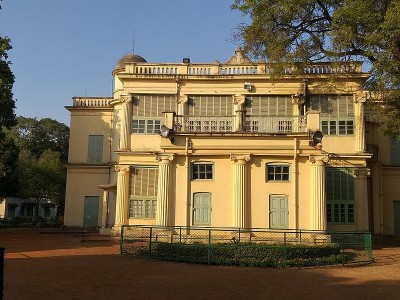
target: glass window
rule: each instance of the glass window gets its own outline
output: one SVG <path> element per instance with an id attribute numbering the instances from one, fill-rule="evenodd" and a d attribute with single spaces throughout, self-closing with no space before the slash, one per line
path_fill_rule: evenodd
<path id="1" fill-rule="evenodd" d="M 192 164 L 192 180 L 196 180 L 213 179 L 213 173 L 214 165 L 210 163 L 195 163 L 197 164 Z"/>
<path id="2" fill-rule="evenodd" d="M 355 216 L 354 183 L 354 179 L 352 170 L 347 168 L 326 168 L 326 193 L 327 205 L 326 203 L 327 211 L 327 223 L 332 224 L 354 224 L 355 220 Z"/>
<path id="3" fill-rule="evenodd" d="M 160 132 L 161 120 L 151 119 L 133 119 L 132 122 L 132 133 L 135 134 L 159 134 Z"/>
<path id="4" fill-rule="evenodd" d="M 102 135 L 89 135 L 88 142 L 88 163 L 101 163 L 103 159 L 103 144 L 104 136 Z"/>
<path id="5" fill-rule="evenodd" d="M 289 169 L 290 169 L 289 165 L 267 165 L 267 181 L 289 181 Z"/>

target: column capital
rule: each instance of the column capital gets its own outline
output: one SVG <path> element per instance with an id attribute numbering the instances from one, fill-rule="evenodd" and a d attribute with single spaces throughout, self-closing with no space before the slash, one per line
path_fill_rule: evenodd
<path id="1" fill-rule="evenodd" d="M 367 93 L 357 93 L 359 94 L 354 94 L 354 103 L 363 103 L 367 101 L 369 96 Z"/>
<path id="2" fill-rule="evenodd" d="M 230 160 L 231 160 L 237 163 L 243 163 L 243 164 L 249 161 L 250 161 L 251 155 L 249 154 L 230 154 Z"/>
<path id="3" fill-rule="evenodd" d="M 370 174 L 370 169 L 368 168 L 358 168 L 354 170 L 354 174 L 355 178 L 363 179 L 369 176 Z"/>
<path id="4" fill-rule="evenodd" d="M 311 155 L 309 157 L 309 161 L 310 161 L 312 165 L 317 165 L 322 166 L 329 162 L 329 158 L 327 156 L 323 156 Z"/>
<path id="5" fill-rule="evenodd" d="M 305 102 L 305 98 L 303 94 L 299 94 L 297 93 L 291 96 L 292 100 L 292 104 L 304 104 Z"/>
<path id="6" fill-rule="evenodd" d="M 235 94 L 233 97 L 233 103 L 236 104 L 244 104 L 245 102 L 245 95 L 243 94 Z"/>
<path id="7" fill-rule="evenodd" d="M 130 166 L 126 165 L 117 165 L 116 164 L 115 169 L 117 172 L 122 172 L 120 173 L 125 174 L 129 173 L 130 169 Z"/>
<path id="8" fill-rule="evenodd" d="M 181 94 L 183 95 L 177 95 L 177 101 L 179 104 L 183 104 L 188 102 L 188 96 L 185 94 Z"/>
<path id="9" fill-rule="evenodd" d="M 121 103 L 128 103 L 132 101 L 132 96 L 129 94 L 121 94 L 119 99 Z"/>
<path id="10" fill-rule="evenodd" d="M 159 154 L 158 156 L 157 154 L 156 160 L 160 162 L 161 163 L 168 164 L 174 160 L 174 154 Z"/>

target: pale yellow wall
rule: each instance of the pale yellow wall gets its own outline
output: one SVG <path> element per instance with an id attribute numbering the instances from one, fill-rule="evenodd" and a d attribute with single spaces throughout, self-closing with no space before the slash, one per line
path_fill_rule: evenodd
<path id="1" fill-rule="evenodd" d="M 109 169 L 105 168 L 77 169 L 69 169 L 67 175 L 67 185 L 66 194 L 65 213 L 64 224 L 67 226 L 83 226 L 83 218 L 84 202 L 85 196 L 99 196 L 99 213 L 98 224 L 101 225 L 102 209 L 103 191 L 97 187 L 103 184 L 107 184 L 109 179 Z"/>
<path id="2" fill-rule="evenodd" d="M 103 159 L 106 164 L 110 158 L 111 129 L 111 119 L 112 115 L 111 112 L 101 111 L 93 112 L 86 110 L 73 110 L 71 116 L 70 134 L 69 163 L 87 163 L 88 153 L 88 141 L 89 135 L 104 135 L 103 146 Z"/>
<path id="3" fill-rule="evenodd" d="M 383 229 L 384 235 L 394 235 L 394 224 L 393 205 L 393 201 L 400 201 L 400 168 L 392 167 L 382 167 L 382 180 L 383 204 L 383 222 L 384 226 Z"/>

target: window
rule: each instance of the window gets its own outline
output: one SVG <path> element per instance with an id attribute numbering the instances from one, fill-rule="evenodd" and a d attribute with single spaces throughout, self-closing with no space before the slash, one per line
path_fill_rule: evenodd
<path id="1" fill-rule="evenodd" d="M 321 123 L 321 130 L 323 134 L 330 135 L 350 135 L 354 134 L 354 121 L 352 120 L 322 120 Z"/>
<path id="2" fill-rule="evenodd" d="M 132 133 L 135 134 L 141 133 L 146 134 L 158 134 L 160 131 L 161 120 L 151 119 L 133 119 L 132 122 Z"/>
<path id="3" fill-rule="evenodd" d="M 212 179 L 215 177 L 213 176 L 214 170 L 214 165 L 211 163 L 194 163 L 196 164 L 192 164 L 192 180 L 199 180 L 208 179 Z"/>
<path id="4" fill-rule="evenodd" d="M 253 116 L 293 116 L 293 109 L 292 100 L 291 96 L 251 96 L 246 98 L 245 104 L 246 106 L 246 114 Z"/>
<path id="5" fill-rule="evenodd" d="M 290 167 L 287 165 L 273 165 L 269 164 L 271 165 L 267 165 L 267 172 L 266 176 L 267 181 L 289 181 L 289 171 Z"/>
<path id="6" fill-rule="evenodd" d="M 101 163 L 103 159 L 103 135 L 89 135 L 88 144 L 88 163 Z"/>
<path id="7" fill-rule="evenodd" d="M 327 223 L 332 224 L 354 224 L 355 220 L 355 211 L 354 188 L 354 179 L 352 169 L 334 168 L 326 168 L 326 188 L 327 210 Z"/>
<path id="8" fill-rule="evenodd" d="M 316 110 L 320 112 L 321 120 L 321 131 L 327 135 L 354 135 L 354 120 L 353 95 L 311 95 L 308 105 L 308 110 Z"/>
<path id="9" fill-rule="evenodd" d="M 191 116 L 233 116 L 233 101 L 232 96 L 223 96 L 205 95 L 197 96 L 188 96 L 188 115 Z"/>
<path id="10" fill-rule="evenodd" d="M 129 218 L 146 218 L 153 219 L 156 217 L 157 201 L 158 175 L 158 168 L 154 167 L 134 167 L 131 171 L 129 191 Z"/>
<path id="11" fill-rule="evenodd" d="M 157 216 L 156 215 L 157 200 L 130 200 L 129 205 L 129 218 L 148 218 L 153 219 Z"/>

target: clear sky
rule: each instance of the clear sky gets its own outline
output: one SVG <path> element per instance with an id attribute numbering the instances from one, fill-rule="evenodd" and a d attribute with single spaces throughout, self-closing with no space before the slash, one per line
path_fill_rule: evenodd
<path id="1" fill-rule="evenodd" d="M 119 58 L 133 49 L 133 35 L 135 38 L 134 51 L 150 62 L 181 62 L 183 57 L 188 57 L 193 62 L 212 63 L 215 59 L 225 63 L 237 47 L 232 41 L 232 35 L 237 24 L 243 21 L 240 12 L 230 10 L 231 0 L 2 0 L 0 13 L 0 36 L 10 36 L 13 49 L 9 53 L 9 59 L 12 63 L 11 67 L 16 79 L 14 87 L 14 96 L 17 100 L 16 114 L 25 117 L 52 118 L 69 125 L 69 113 L 64 107 L 72 104 L 72 96 L 112 96 L 112 72 Z"/>

